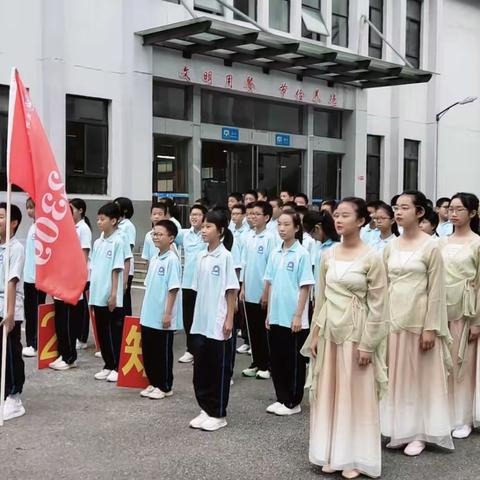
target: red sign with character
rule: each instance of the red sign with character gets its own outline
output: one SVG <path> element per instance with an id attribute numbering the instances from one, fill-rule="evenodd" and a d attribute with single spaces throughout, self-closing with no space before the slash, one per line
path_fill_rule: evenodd
<path id="1" fill-rule="evenodd" d="M 143 359 L 141 343 L 141 330 L 139 317 L 133 317 L 127 316 L 125 318 L 122 339 L 119 364 L 117 385 L 121 387 L 138 388 L 146 388 L 149 382 L 146 376 L 143 364 Z"/>

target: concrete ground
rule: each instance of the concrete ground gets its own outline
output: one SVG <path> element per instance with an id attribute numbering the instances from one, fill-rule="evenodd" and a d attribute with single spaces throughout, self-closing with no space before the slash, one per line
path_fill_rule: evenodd
<path id="1" fill-rule="evenodd" d="M 79 353 L 78 369 L 62 372 L 47 370 L 37 371 L 34 360 L 26 359 L 27 378 L 23 398 L 27 412 L 25 416 L 6 423 L 0 430 L 0 480 L 95 479 L 223 479 L 298 479 L 341 478 L 340 475 L 326 475 L 308 463 L 308 431 L 309 409 L 305 400 L 302 414 L 285 419 L 265 414 L 265 407 L 275 400 L 271 381 L 241 378 L 240 371 L 248 364 L 249 356 L 239 355 L 229 404 L 228 427 L 212 434 L 188 428 L 188 422 L 200 412 L 193 395 L 191 365 L 175 364 L 174 397 L 156 401 L 141 398 L 136 390 L 118 388 L 111 384 L 94 380 L 93 375 L 102 367 L 101 360 L 93 356 L 93 347 Z M 474 434 L 467 440 L 457 442 L 454 454 L 431 449 L 417 458 L 407 458 L 399 451 L 383 451 L 383 479 L 480 479 L 479 449 L 480 435 Z M 176 359 L 183 353 L 184 334 L 175 336 Z M 143 292 L 135 290 L 134 303 L 137 312 Z"/>

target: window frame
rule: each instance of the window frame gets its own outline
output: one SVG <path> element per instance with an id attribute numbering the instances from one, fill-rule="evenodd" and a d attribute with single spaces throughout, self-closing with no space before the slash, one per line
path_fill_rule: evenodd
<path id="1" fill-rule="evenodd" d="M 109 114 L 111 101 L 107 99 L 84 96 L 71 94 L 66 94 L 66 105 L 65 134 L 66 138 L 65 151 L 65 183 L 68 194 L 83 194 L 104 195 L 108 195 L 108 185 L 109 165 L 110 147 L 109 143 L 110 139 L 110 127 Z M 87 133 L 89 127 L 94 127 L 100 129 L 105 136 L 105 143 L 106 151 L 104 152 L 103 165 L 104 173 L 91 172 L 88 167 L 88 152 Z M 74 99 L 84 99 L 102 102 L 106 120 L 98 121 L 91 119 L 78 120 L 80 119 L 70 119 L 67 111 L 69 98 Z M 68 134 L 70 126 L 82 127 L 83 171 L 81 172 L 75 171 L 75 165 L 70 165 L 68 151 Z M 93 193 L 89 192 L 78 191 L 78 188 L 72 189 L 69 184 L 71 179 L 80 179 L 96 179 L 104 182 L 102 192 L 97 192 Z"/>
<path id="2" fill-rule="evenodd" d="M 222 4 L 221 4 L 215 0 L 194 0 L 194 10 L 211 14 L 215 15 L 224 16 L 225 10 Z M 201 4 L 197 6 L 197 2 Z"/>
<path id="3" fill-rule="evenodd" d="M 257 0 L 246 0 L 248 3 L 248 13 L 242 12 L 244 11 L 238 7 L 240 6 L 235 5 L 235 0 L 233 0 L 233 6 L 239 10 L 250 18 L 256 21 L 257 21 L 258 17 L 258 4 Z M 245 21 L 245 19 L 241 17 L 234 12 L 233 15 L 234 20 Z"/>
<path id="4" fill-rule="evenodd" d="M 382 167 L 382 145 L 384 137 L 377 135 L 373 135 L 367 134 L 367 148 L 366 171 L 366 201 L 377 200 L 381 199 L 381 189 Z M 378 165 L 378 181 L 374 192 L 370 193 L 369 188 L 369 177 L 368 173 L 370 160 L 374 159 Z M 378 150 L 374 152 L 369 149 L 370 144 L 369 139 L 375 139 L 375 141 L 378 141 Z M 372 195 L 376 192 L 376 196 Z"/>
<path id="5" fill-rule="evenodd" d="M 369 46 L 369 56 L 375 58 L 382 59 L 383 55 L 383 40 L 370 26 L 369 31 L 368 48 Z M 369 7 L 369 19 L 376 27 L 379 31 L 383 33 L 384 21 L 384 0 L 380 0 L 381 4 L 381 9 L 379 9 L 377 5 L 373 6 L 370 0 Z M 375 24 L 372 19 L 372 11 L 378 12 L 380 16 L 381 20 L 381 27 Z M 374 37 L 377 37 L 381 40 L 379 45 L 374 42 Z M 375 52 L 379 51 L 379 55 L 371 54 Z"/>
<path id="6" fill-rule="evenodd" d="M 290 32 L 291 12 L 292 4 L 291 0 L 268 0 L 269 12 L 268 26 L 273 29 L 287 33 L 291 33 Z M 281 2 L 288 5 L 287 8 L 287 28 L 285 31 L 284 29 L 273 26 L 271 21 L 272 19 L 271 15 L 272 7 L 271 3 L 272 1 L 276 1 Z"/>
<path id="7" fill-rule="evenodd" d="M 329 34 L 327 27 L 322 14 L 321 7 L 321 0 L 318 0 L 318 6 L 316 7 L 311 6 L 308 2 L 308 0 L 302 0 L 301 11 L 301 35 L 303 38 L 307 38 L 318 41 L 323 41 Z M 323 27 L 322 31 L 315 30 L 309 29 L 305 20 L 307 16 L 317 17 L 316 20 L 321 23 Z"/>
<path id="8" fill-rule="evenodd" d="M 405 58 L 411 63 L 414 68 L 420 68 L 421 58 L 421 47 L 422 25 L 423 0 L 407 0 L 406 24 L 405 43 Z M 416 25 L 418 28 L 418 38 L 414 39 L 418 42 L 418 49 L 416 57 L 409 53 L 409 40 L 412 41 L 408 34 L 409 30 L 409 25 Z M 418 19 L 408 15 L 409 8 L 408 10 L 408 4 L 411 2 L 415 2 L 419 6 L 419 10 L 420 14 Z"/>
<path id="9" fill-rule="evenodd" d="M 332 5 L 332 18 L 331 39 L 331 43 L 334 45 L 346 48 L 348 48 L 350 36 L 349 33 L 349 28 L 350 0 L 344 0 L 346 3 L 346 15 L 339 13 L 335 12 L 333 6 L 335 0 L 333 0 Z M 334 18 L 340 18 L 346 21 L 346 44 L 344 45 L 339 43 L 335 43 L 334 38 L 335 40 L 334 31 Z"/>
<path id="10" fill-rule="evenodd" d="M 421 143 L 419 140 L 409 139 L 404 139 L 404 151 L 403 158 L 404 156 L 403 171 L 403 190 L 418 190 L 419 180 L 419 167 L 420 147 Z M 416 167 L 416 179 L 414 185 L 408 184 L 407 186 L 407 174 L 410 170 L 407 166 L 407 164 L 414 163 Z M 408 149 L 407 148 L 407 142 L 409 142 L 416 145 L 416 157 L 407 157 L 406 153 Z"/>

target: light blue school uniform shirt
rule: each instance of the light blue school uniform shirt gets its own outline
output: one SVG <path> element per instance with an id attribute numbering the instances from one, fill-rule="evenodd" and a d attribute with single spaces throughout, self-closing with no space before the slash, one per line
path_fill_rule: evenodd
<path id="1" fill-rule="evenodd" d="M 316 248 L 316 243 L 312 236 L 309 233 L 305 232 L 303 234 L 302 241 L 302 245 L 308 252 L 310 256 L 312 268 L 313 268 L 315 264 Z"/>
<path id="2" fill-rule="evenodd" d="M 333 246 L 339 243 L 329 239 L 324 242 L 316 241 L 315 256 L 314 273 L 316 278 L 318 277 L 320 270 L 321 260 L 324 253 Z"/>
<path id="3" fill-rule="evenodd" d="M 125 234 L 131 251 L 131 256 L 125 259 L 133 258 L 133 249 L 136 243 L 136 229 L 133 223 L 128 219 L 123 219 L 118 225 L 118 229 Z M 130 268 L 128 273 L 129 277 L 134 275 L 134 262 L 133 259 L 130 263 Z"/>
<path id="4" fill-rule="evenodd" d="M 449 221 L 439 224 L 436 230 L 437 234 L 439 237 L 443 237 L 451 235 L 453 232 L 453 224 Z"/>
<path id="5" fill-rule="evenodd" d="M 271 284 L 270 290 L 269 307 L 269 324 L 290 328 L 297 309 L 300 291 L 300 287 L 315 285 L 312 269 L 310 256 L 307 250 L 297 241 L 287 251 L 281 247 L 273 251 L 269 259 L 264 278 L 265 281 Z M 302 329 L 308 329 L 308 298 L 301 316 L 302 324 Z"/>
<path id="6" fill-rule="evenodd" d="M 21 322 L 24 320 L 24 301 L 23 278 L 25 255 L 25 251 L 23 245 L 15 238 L 11 238 L 10 242 L 9 259 L 9 272 L 8 281 L 18 278 L 16 285 L 15 300 L 14 321 Z M 6 313 L 5 306 L 5 281 L 6 273 L 5 269 L 6 245 L 2 244 L 0 247 L 0 317 L 5 318 Z"/>
<path id="7" fill-rule="evenodd" d="M 200 334 L 212 339 L 224 341 L 223 327 L 226 319 L 227 311 L 226 291 L 231 290 L 239 290 L 239 284 L 235 270 L 232 256 L 222 243 L 210 253 L 207 249 L 198 253 L 197 265 L 193 279 L 192 287 L 197 293 L 191 334 Z"/>
<path id="8" fill-rule="evenodd" d="M 393 233 L 388 237 L 384 239 L 383 239 L 379 236 L 376 240 L 375 242 L 371 243 L 372 248 L 379 253 L 382 253 L 384 249 L 388 244 L 389 243 L 397 237 Z"/>
<path id="9" fill-rule="evenodd" d="M 193 280 L 197 264 L 197 258 L 199 253 L 207 249 L 207 244 L 202 240 L 201 231 L 196 232 L 192 226 L 190 229 L 182 229 L 176 239 L 175 243 L 179 246 L 183 247 L 184 253 L 184 260 L 182 284 L 182 289 L 192 289 Z"/>
<path id="10" fill-rule="evenodd" d="M 141 311 L 140 320 L 140 324 L 146 327 L 161 330 L 178 330 L 182 328 L 181 289 L 181 267 L 179 258 L 173 251 L 170 250 L 151 258 L 145 282 L 146 289 Z M 178 289 L 171 316 L 171 326 L 167 329 L 163 328 L 163 318 L 167 305 L 168 291 Z"/>
<path id="11" fill-rule="evenodd" d="M 368 245 L 371 245 L 377 241 L 377 240 L 380 236 L 380 231 L 377 229 L 372 229 L 369 224 L 367 225 L 361 229 L 360 233 L 360 237 L 362 241 Z"/>
<path id="12" fill-rule="evenodd" d="M 25 250 L 25 255 L 24 270 L 23 274 L 24 278 L 24 282 L 35 284 L 36 267 L 35 260 L 35 247 L 34 243 L 35 239 L 36 226 L 34 222 L 29 228 L 26 239 Z"/>
<path id="13" fill-rule="evenodd" d="M 271 232 L 266 229 L 259 234 L 255 232 L 246 238 L 242 254 L 242 268 L 244 272 L 243 278 L 245 295 L 245 301 L 252 303 L 259 303 L 264 289 L 264 276 L 269 257 L 271 253 L 275 248 L 276 244 L 274 237 Z"/>
<path id="14" fill-rule="evenodd" d="M 278 231 L 278 219 L 271 219 L 267 224 L 267 225 L 266 229 L 272 232 Z"/>
<path id="15" fill-rule="evenodd" d="M 125 242 L 123 234 L 117 230 L 107 238 L 103 236 L 96 240 L 93 246 L 90 262 L 90 291 L 89 304 L 91 305 L 104 307 L 108 305 L 108 300 L 112 290 L 112 272 L 115 270 L 120 270 L 116 295 L 116 303 L 117 307 L 123 307 L 123 283 L 125 252 Z"/>
<path id="16" fill-rule="evenodd" d="M 149 260 L 160 253 L 158 249 L 154 244 L 152 235 L 154 230 L 150 230 L 152 231 L 147 232 L 145 236 L 142 252 L 141 257 L 145 260 Z"/>

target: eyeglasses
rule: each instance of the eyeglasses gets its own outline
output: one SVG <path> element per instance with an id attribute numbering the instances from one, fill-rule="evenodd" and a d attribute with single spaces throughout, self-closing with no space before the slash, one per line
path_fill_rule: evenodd
<path id="1" fill-rule="evenodd" d="M 450 207 L 449 209 L 448 207 L 448 213 L 451 214 L 458 213 L 456 214 L 461 214 L 467 211 L 467 209 L 465 208 L 454 208 Z"/>

